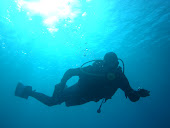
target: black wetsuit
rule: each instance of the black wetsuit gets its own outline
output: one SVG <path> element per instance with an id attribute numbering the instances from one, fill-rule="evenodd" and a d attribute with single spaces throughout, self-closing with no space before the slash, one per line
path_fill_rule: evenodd
<path id="1" fill-rule="evenodd" d="M 33 92 L 31 96 L 35 98 L 45 104 L 49 106 L 60 104 L 64 102 L 66 103 L 66 106 L 72 106 L 79 105 L 92 101 L 98 102 L 101 99 L 105 98 L 106 100 L 111 98 L 114 94 L 119 88 L 125 92 L 125 96 L 128 97 L 131 101 L 136 102 L 140 97 L 138 93 L 138 91 L 135 91 L 131 88 L 129 83 L 126 77 L 123 73 L 121 67 L 118 67 L 117 69 L 106 71 L 105 69 L 102 61 L 97 61 L 93 63 L 93 65 L 85 67 L 81 69 L 80 68 L 70 69 L 65 73 L 61 81 L 61 83 L 62 83 L 66 84 L 67 80 L 68 80 L 73 76 L 79 76 L 79 79 L 77 83 L 70 87 L 66 88 L 59 94 L 57 93 L 57 89 L 55 89 L 52 97 L 47 96 L 41 93 L 35 92 Z"/>

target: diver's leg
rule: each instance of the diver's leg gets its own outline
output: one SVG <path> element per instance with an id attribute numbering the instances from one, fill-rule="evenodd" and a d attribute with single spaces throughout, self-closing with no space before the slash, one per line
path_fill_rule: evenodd
<path id="1" fill-rule="evenodd" d="M 41 93 L 35 92 L 31 92 L 33 93 L 29 96 L 31 96 L 38 100 L 46 105 L 51 106 L 60 104 L 64 102 L 65 102 L 65 103 L 67 107 L 72 106 L 80 105 L 85 103 L 89 102 L 89 100 L 85 98 L 82 97 L 82 92 L 79 86 L 77 85 L 79 84 L 76 84 L 70 87 L 64 89 L 63 87 L 64 86 L 59 84 L 55 86 L 54 92 L 52 97 L 50 97 Z"/>
<path id="2" fill-rule="evenodd" d="M 62 84 L 58 84 L 54 86 L 56 87 L 55 88 L 52 96 L 53 98 L 57 98 L 60 97 L 60 96 L 63 92 L 64 89 L 67 88 L 67 85 Z"/>
<path id="3" fill-rule="evenodd" d="M 59 100 L 56 98 L 51 97 L 46 95 L 45 94 L 33 91 L 30 95 L 32 97 L 36 99 L 42 103 L 48 106 L 53 106 L 59 104 L 60 104 Z"/>
<path id="4" fill-rule="evenodd" d="M 62 94 L 61 95 L 62 98 L 65 103 L 65 104 L 67 107 L 72 106 L 74 106 L 84 104 L 88 102 L 90 102 L 85 98 L 83 98 L 84 93 L 82 89 L 81 90 L 78 84 L 78 83 L 77 83 L 73 85 L 72 86 L 65 89 L 64 90 Z"/>
<path id="5" fill-rule="evenodd" d="M 64 102 L 65 102 L 65 103 L 67 107 L 72 106 L 74 106 L 84 104 L 88 102 L 89 102 L 89 100 L 85 98 L 82 97 L 82 92 L 80 90 L 79 86 L 76 84 L 72 86 L 64 89 L 65 90 L 61 90 L 59 86 L 61 85 L 56 85 L 54 91 L 53 95 L 54 96 L 50 97 L 44 94 L 36 92 L 32 92 L 30 96 L 38 100 L 44 104 L 50 106 L 52 106 L 60 104 Z"/>
<path id="6" fill-rule="evenodd" d="M 55 86 L 54 92 L 52 97 L 45 95 L 45 94 L 33 91 L 31 86 L 25 86 L 21 83 L 18 83 L 18 84 L 15 91 L 15 95 L 19 97 L 27 99 L 30 96 L 36 99 L 44 104 L 48 106 L 52 106 L 60 104 L 64 102 L 66 103 L 66 106 L 73 106 L 82 104 L 88 102 L 81 97 L 82 93 L 80 90 L 79 86 L 76 84 L 68 88 L 65 88 L 65 89 L 59 84 Z"/>
<path id="7" fill-rule="evenodd" d="M 18 83 L 15 91 L 15 96 L 22 97 L 20 98 L 28 99 L 29 95 L 30 96 L 36 99 L 44 104 L 48 106 L 51 106 L 56 105 L 62 103 L 61 101 L 63 100 L 58 100 L 60 99 L 55 96 L 54 98 L 52 95 L 52 97 L 45 95 L 45 94 L 33 91 L 32 92 L 32 87 L 30 86 L 25 86 L 21 83 Z M 56 88 L 55 91 L 53 92 L 56 92 Z"/>
<path id="8" fill-rule="evenodd" d="M 40 93 L 33 91 L 32 92 L 30 96 L 38 100 L 44 104 L 48 106 L 52 106 L 60 104 L 66 100 L 64 99 L 66 98 L 62 97 L 61 93 L 62 94 L 64 89 L 66 86 L 67 85 L 57 84 L 55 87 L 52 97 L 46 95 L 42 93 Z"/>
<path id="9" fill-rule="evenodd" d="M 36 92 L 33 91 L 30 96 L 38 100 L 46 105 L 51 106 L 60 104 L 64 102 L 65 102 L 65 103 L 67 107 L 70 106 L 74 106 L 86 103 L 89 102 L 85 99 L 81 97 L 82 93 L 80 90 L 80 87 L 76 84 L 70 87 L 64 89 L 63 86 L 64 85 L 59 84 L 57 85 L 56 85 L 54 90 L 53 95 L 54 96 L 50 97 L 44 94 Z"/>

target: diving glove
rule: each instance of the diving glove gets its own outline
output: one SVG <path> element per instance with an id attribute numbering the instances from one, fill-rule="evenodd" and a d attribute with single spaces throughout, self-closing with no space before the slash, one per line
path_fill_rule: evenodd
<path id="1" fill-rule="evenodd" d="M 138 89 L 138 93 L 140 96 L 141 97 L 145 97 L 150 96 L 150 91 L 143 89 Z"/>

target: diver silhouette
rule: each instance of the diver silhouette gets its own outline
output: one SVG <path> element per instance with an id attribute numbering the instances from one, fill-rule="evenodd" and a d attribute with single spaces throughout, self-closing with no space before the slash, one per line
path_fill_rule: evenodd
<path id="1" fill-rule="evenodd" d="M 103 60 L 95 60 L 89 61 L 83 64 L 80 68 L 70 69 L 66 71 L 60 83 L 56 85 L 52 96 L 51 97 L 39 92 L 33 91 L 31 86 L 25 86 L 21 83 L 18 83 L 15 92 L 15 96 L 17 96 L 23 98 L 28 99 L 29 96 L 34 98 L 46 105 L 48 106 L 52 106 L 61 104 L 61 103 L 65 102 L 66 106 L 72 106 L 84 104 L 91 101 L 97 102 L 102 99 L 104 99 L 103 100 L 97 112 L 100 113 L 102 104 L 112 97 L 119 88 L 125 92 L 126 99 L 127 98 L 128 98 L 133 102 L 139 101 L 140 97 L 145 97 L 150 96 L 150 91 L 144 89 L 140 89 L 136 90 L 132 89 L 124 73 L 124 64 L 122 60 L 118 59 L 117 55 L 113 52 L 109 52 L 107 53 L 106 53 Z M 77 83 L 69 87 L 67 87 L 66 82 L 73 76 L 79 76 L 79 79 Z M 119 60 L 122 61 L 123 65 L 123 71 L 122 69 L 119 65 Z M 90 62 L 93 62 L 92 65 L 84 66 L 85 65 Z"/>

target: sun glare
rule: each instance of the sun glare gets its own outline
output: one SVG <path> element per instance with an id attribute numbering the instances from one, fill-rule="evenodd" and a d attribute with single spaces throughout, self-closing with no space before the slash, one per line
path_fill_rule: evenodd
<path id="1" fill-rule="evenodd" d="M 44 0 L 34 1 L 18 0 L 17 2 L 16 0 L 19 10 L 25 10 L 29 13 L 26 14 L 30 16 L 28 17 L 31 17 L 37 14 L 43 17 L 43 22 L 49 29 L 50 27 L 52 31 L 54 28 L 56 33 L 56 27 L 55 29 L 56 24 L 63 20 L 70 19 L 69 23 L 70 22 L 72 22 L 76 16 L 77 17 L 81 12 L 80 8 L 80 4 L 79 0 Z M 29 18 L 31 19 L 33 18 Z"/>

